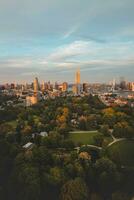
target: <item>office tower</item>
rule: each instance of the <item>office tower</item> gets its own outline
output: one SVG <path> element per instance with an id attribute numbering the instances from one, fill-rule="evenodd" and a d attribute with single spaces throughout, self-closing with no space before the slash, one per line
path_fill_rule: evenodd
<path id="1" fill-rule="evenodd" d="M 45 82 L 43 80 L 42 82 L 41 89 L 43 93 L 45 90 Z"/>
<path id="2" fill-rule="evenodd" d="M 39 88 L 38 78 L 36 77 L 34 80 L 34 94 L 37 95 Z"/>
<path id="3" fill-rule="evenodd" d="M 34 94 L 35 100 L 34 98 L 34 103 L 37 103 L 38 101 L 38 96 L 39 84 L 37 76 L 34 80 Z"/>
<path id="4" fill-rule="evenodd" d="M 132 91 L 134 91 L 134 82 L 129 82 L 128 85 L 128 89 Z"/>
<path id="5" fill-rule="evenodd" d="M 68 90 L 68 83 L 67 82 L 63 82 L 62 86 L 62 90 L 63 92 Z"/>
<path id="6" fill-rule="evenodd" d="M 78 69 L 75 76 L 75 84 L 73 88 L 73 93 L 74 91 L 75 95 L 79 95 L 81 93 L 81 89 L 80 78 L 80 70 Z"/>
<path id="7" fill-rule="evenodd" d="M 83 92 L 87 92 L 88 88 L 88 84 L 87 83 L 83 83 Z"/>
<path id="8" fill-rule="evenodd" d="M 76 73 L 75 82 L 76 84 L 80 84 L 80 70 L 78 69 Z"/>
<path id="9" fill-rule="evenodd" d="M 34 81 L 33 85 L 34 89 L 34 95 L 32 96 L 27 96 L 26 99 L 26 106 L 30 106 L 34 104 L 38 103 L 38 98 L 39 100 L 38 93 L 39 87 L 38 78 L 35 78 Z"/>
<path id="10" fill-rule="evenodd" d="M 134 91 L 134 82 L 132 82 L 131 85 L 132 89 L 130 90 Z"/>

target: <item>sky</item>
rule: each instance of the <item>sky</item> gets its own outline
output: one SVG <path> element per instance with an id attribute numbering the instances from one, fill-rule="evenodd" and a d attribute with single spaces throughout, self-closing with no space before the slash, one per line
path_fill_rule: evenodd
<path id="1" fill-rule="evenodd" d="M 64 81 L 73 82 L 75 73 L 77 69 L 81 69 L 81 82 L 107 82 L 113 79 L 117 80 L 123 75 L 128 81 L 134 81 L 134 0 L 36 0 L 0 0 L 0 83 L 11 82 L 31 82 L 36 75 L 40 81 L 56 81 L 60 82 Z"/>

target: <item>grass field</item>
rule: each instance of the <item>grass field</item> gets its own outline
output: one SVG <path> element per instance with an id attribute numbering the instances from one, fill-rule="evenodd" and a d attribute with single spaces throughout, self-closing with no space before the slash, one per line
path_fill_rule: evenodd
<path id="1" fill-rule="evenodd" d="M 69 137 L 76 145 L 79 144 L 88 144 L 95 145 L 94 136 L 99 135 L 100 135 L 102 134 L 97 131 L 72 131 L 71 133 L 70 131 Z"/>
<path id="2" fill-rule="evenodd" d="M 124 140 L 126 141 L 121 141 L 116 143 L 109 147 L 108 148 L 107 152 L 109 157 L 110 158 L 115 162 L 118 164 L 120 164 L 122 166 L 134 167 L 134 140 Z"/>
<path id="3" fill-rule="evenodd" d="M 8 124 L 12 126 L 14 130 L 15 128 L 16 130 L 17 122 L 16 121 L 11 121 L 6 124 Z"/>

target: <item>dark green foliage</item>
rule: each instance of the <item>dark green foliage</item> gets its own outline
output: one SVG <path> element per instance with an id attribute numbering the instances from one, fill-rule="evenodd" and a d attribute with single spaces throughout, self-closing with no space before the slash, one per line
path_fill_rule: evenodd
<path id="1" fill-rule="evenodd" d="M 14 107 L 5 105 L 5 110 L 0 110 L 0 199 L 3 200 L 88 200 L 129 200 L 134 196 L 133 188 L 134 182 L 133 148 L 134 110 L 127 107 L 121 108 L 117 107 L 113 108 L 106 108 L 97 96 L 91 96 L 81 97 L 58 97 L 54 99 L 50 99 L 28 108 L 20 107 Z M 90 135 L 89 141 L 86 141 L 86 144 L 90 144 L 92 138 L 95 145 L 103 147 L 102 150 L 92 146 L 81 146 L 80 151 L 74 147 L 79 147 L 78 143 L 74 143 L 69 133 L 81 129 L 81 138 L 79 142 L 82 144 L 84 130 L 88 130 Z M 108 148 L 103 146 L 104 140 L 110 137 L 112 130 L 115 137 L 124 137 L 130 139 L 122 141 L 124 145 L 120 144 L 118 148 L 113 145 Z M 28 142 L 34 142 L 33 149 L 24 149 L 22 146 Z M 47 131 L 49 136 L 42 137 L 38 134 L 42 131 Z M 79 157 L 81 152 L 89 155 L 88 159 Z M 0 104 L 4 101 L 0 99 Z M 72 120 L 77 123 L 72 124 Z M 35 132 L 35 137 L 31 134 Z M 16 97 L 13 99 L 17 101 Z"/>
<path id="2" fill-rule="evenodd" d="M 88 200 L 89 198 L 88 189 L 84 181 L 79 178 L 76 178 L 76 179 L 68 181 L 62 188 L 61 193 L 61 200 Z"/>

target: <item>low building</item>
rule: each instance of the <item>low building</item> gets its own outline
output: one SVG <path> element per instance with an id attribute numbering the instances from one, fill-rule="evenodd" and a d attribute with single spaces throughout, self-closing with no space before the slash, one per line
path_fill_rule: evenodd
<path id="1" fill-rule="evenodd" d="M 24 149 L 29 150 L 33 148 L 34 144 L 30 142 L 29 142 L 23 146 Z"/>
<path id="2" fill-rule="evenodd" d="M 39 135 L 43 137 L 48 137 L 48 133 L 46 132 L 41 132 Z"/>
<path id="3" fill-rule="evenodd" d="M 47 137 L 48 137 L 48 133 L 44 131 L 44 132 L 37 133 L 33 133 L 32 136 L 32 138 L 35 138 L 36 136 Z"/>

